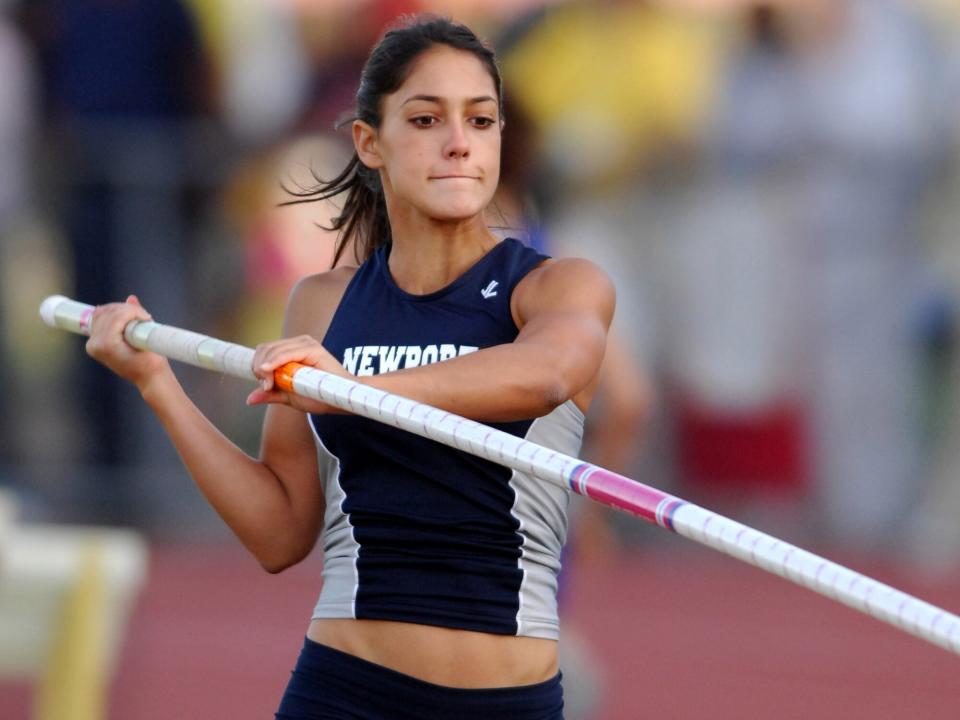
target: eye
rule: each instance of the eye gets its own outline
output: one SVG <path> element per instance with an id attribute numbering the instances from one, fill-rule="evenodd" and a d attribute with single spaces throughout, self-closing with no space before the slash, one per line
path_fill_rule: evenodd
<path id="1" fill-rule="evenodd" d="M 410 119 L 410 122 L 417 127 L 426 128 L 433 126 L 438 121 L 436 117 L 426 115 L 428 116 L 418 116 Z"/>
<path id="2" fill-rule="evenodd" d="M 496 124 L 496 120 L 492 117 L 480 116 L 472 119 L 473 124 L 482 129 L 488 128 Z"/>

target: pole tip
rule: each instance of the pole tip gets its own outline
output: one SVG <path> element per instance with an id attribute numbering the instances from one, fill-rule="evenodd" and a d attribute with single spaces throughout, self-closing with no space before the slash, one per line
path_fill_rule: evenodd
<path id="1" fill-rule="evenodd" d="M 69 298 L 61 295 L 53 295 L 46 298 L 41 304 L 39 310 L 40 317 L 48 326 L 55 327 L 56 323 L 55 312 L 58 305 Z"/>

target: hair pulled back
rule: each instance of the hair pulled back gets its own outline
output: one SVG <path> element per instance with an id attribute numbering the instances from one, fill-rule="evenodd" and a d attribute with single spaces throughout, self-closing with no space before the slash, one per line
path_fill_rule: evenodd
<path id="1" fill-rule="evenodd" d="M 424 52 L 437 45 L 444 45 L 474 54 L 484 65 L 493 79 L 497 94 L 498 103 L 502 103 L 502 80 L 493 51 L 469 28 L 446 18 L 423 15 L 403 18 L 389 30 L 371 52 L 362 72 L 353 116 L 344 123 L 359 119 L 378 129 L 382 119 L 382 98 L 396 91 L 406 79 L 416 59 Z M 339 233 L 333 261 L 334 266 L 352 241 L 357 262 L 368 259 L 376 249 L 389 244 L 392 238 L 381 181 L 378 171 L 365 167 L 355 151 L 345 169 L 334 179 L 327 181 L 314 174 L 317 186 L 297 191 L 286 189 L 295 199 L 282 203 L 286 205 L 323 200 L 347 193 L 341 213 L 333 219 L 330 229 Z"/>

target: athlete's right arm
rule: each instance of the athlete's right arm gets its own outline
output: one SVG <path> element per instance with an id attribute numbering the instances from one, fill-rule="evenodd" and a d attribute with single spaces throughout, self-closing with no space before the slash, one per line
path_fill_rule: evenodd
<path id="1" fill-rule="evenodd" d="M 164 358 L 152 353 L 134 350 L 122 338 L 123 329 L 131 320 L 149 317 L 134 297 L 125 302 L 101 306 L 94 313 L 87 353 L 136 386 L 166 430 L 198 488 L 240 540 L 268 572 L 278 572 L 300 561 L 310 553 L 319 535 L 325 507 L 311 432 L 304 414 L 287 406 L 270 406 L 264 420 L 260 459 L 251 458 L 221 433 L 189 399 Z M 322 335 L 337 304 L 343 286 L 338 280 L 315 276 L 300 282 L 292 292 L 285 320 L 284 335 L 311 333 Z"/>

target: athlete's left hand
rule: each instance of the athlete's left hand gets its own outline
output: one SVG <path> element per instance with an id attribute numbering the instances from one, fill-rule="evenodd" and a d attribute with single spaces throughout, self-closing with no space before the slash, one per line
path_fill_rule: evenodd
<path id="1" fill-rule="evenodd" d="M 285 404 L 301 411 L 311 413 L 339 413 L 344 412 L 334 406 L 287 392 L 275 386 L 274 371 L 288 363 L 295 362 L 343 377 L 353 377 L 317 340 L 307 335 L 299 336 L 261 344 L 256 347 L 253 362 L 253 370 L 260 382 L 260 387 L 252 392 L 247 399 L 247 405 L 272 404 Z"/>

